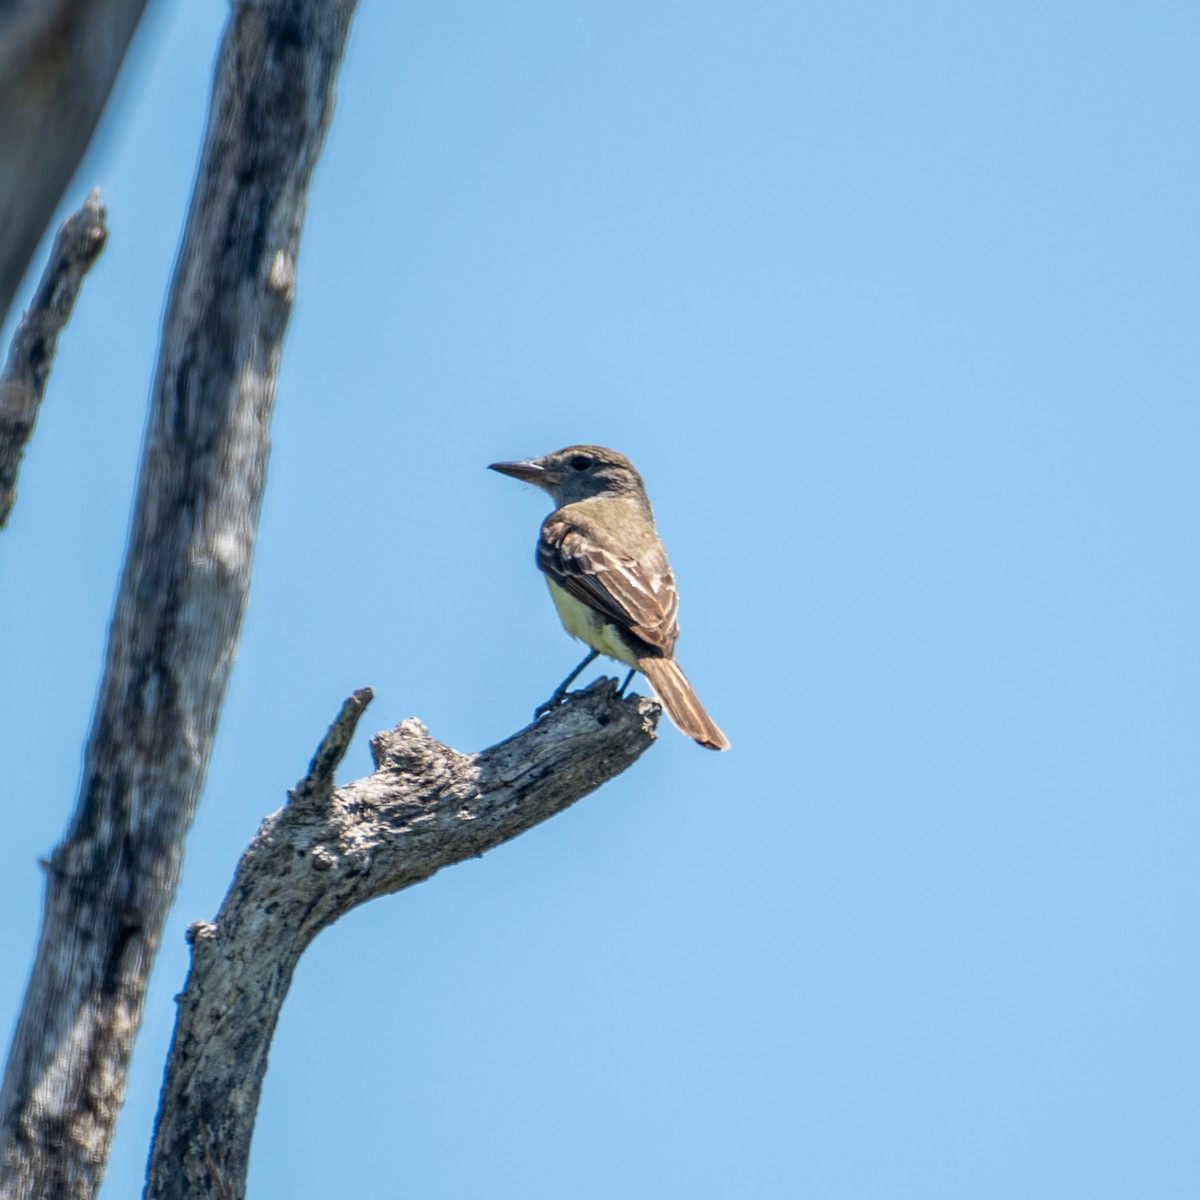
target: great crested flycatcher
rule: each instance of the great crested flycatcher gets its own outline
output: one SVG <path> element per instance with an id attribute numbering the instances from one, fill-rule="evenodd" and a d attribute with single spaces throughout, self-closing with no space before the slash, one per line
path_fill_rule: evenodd
<path id="1" fill-rule="evenodd" d="M 622 690 L 635 670 L 644 673 L 676 727 L 705 747 L 723 751 L 731 744 L 705 711 L 673 656 L 678 632 L 676 586 L 639 473 L 625 456 L 602 447 L 581 444 L 532 460 L 490 464 L 491 469 L 541 487 L 551 495 L 557 507 L 542 523 L 537 549 L 537 564 L 546 577 L 551 595 L 565 630 L 592 648 L 590 653 L 535 716 L 558 704 L 577 675 L 601 653 L 632 668 Z"/>

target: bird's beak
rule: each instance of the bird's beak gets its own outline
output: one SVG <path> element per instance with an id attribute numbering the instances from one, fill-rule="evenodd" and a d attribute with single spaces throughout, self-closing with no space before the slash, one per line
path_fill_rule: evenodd
<path id="1" fill-rule="evenodd" d="M 541 486 L 545 486 L 546 480 L 546 471 L 539 460 L 503 462 L 490 464 L 488 468 L 519 480 Z"/>

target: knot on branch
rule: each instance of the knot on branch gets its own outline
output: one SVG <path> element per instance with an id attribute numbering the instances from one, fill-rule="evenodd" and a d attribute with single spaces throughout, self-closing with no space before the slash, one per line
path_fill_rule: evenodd
<path id="1" fill-rule="evenodd" d="M 415 772 L 423 774 L 453 751 L 432 737 L 423 723 L 415 718 L 409 718 L 400 722 L 394 729 L 379 732 L 371 739 L 370 748 L 373 761 L 377 771 L 391 771 L 399 773 Z"/>
<path id="2" fill-rule="evenodd" d="M 0 378 L 0 423 L 15 426 L 23 426 L 31 424 L 41 398 L 40 393 L 29 380 L 19 377 L 12 378 Z"/>
<path id="3" fill-rule="evenodd" d="M 212 940 L 216 935 L 216 925 L 203 920 L 196 920 L 189 924 L 185 933 L 186 941 L 192 945 L 201 940 Z"/>

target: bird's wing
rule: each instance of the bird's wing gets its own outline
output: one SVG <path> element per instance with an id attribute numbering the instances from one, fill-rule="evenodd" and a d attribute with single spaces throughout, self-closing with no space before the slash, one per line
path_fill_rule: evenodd
<path id="1" fill-rule="evenodd" d="M 539 568 L 560 587 L 638 639 L 668 656 L 672 654 L 678 631 L 677 617 L 678 599 L 674 579 L 664 551 L 656 539 L 639 558 L 615 549 L 600 527 L 574 520 L 561 510 L 545 520 L 538 543 L 537 560 Z"/>

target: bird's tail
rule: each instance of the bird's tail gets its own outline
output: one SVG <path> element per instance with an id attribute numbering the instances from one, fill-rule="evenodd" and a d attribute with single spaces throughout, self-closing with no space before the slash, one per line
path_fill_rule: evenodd
<path id="1" fill-rule="evenodd" d="M 707 748 L 718 750 L 729 749 L 730 742 L 708 715 L 677 663 L 672 658 L 646 657 L 638 660 L 638 668 L 647 678 L 674 724 L 685 734 Z"/>

